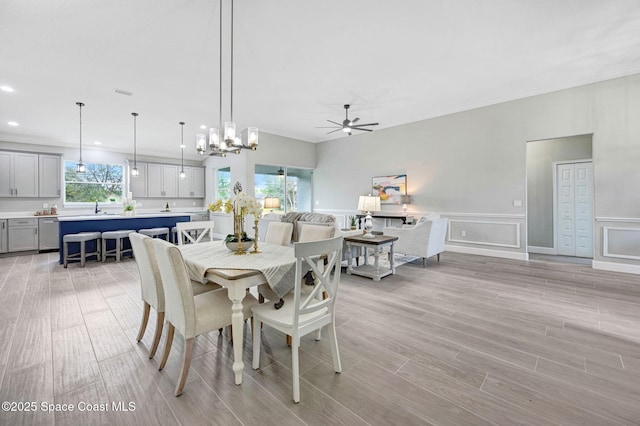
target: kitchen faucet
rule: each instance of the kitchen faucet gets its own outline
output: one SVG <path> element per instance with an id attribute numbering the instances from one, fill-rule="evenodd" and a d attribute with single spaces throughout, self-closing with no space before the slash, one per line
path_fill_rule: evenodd
<path id="1" fill-rule="evenodd" d="M 98 205 L 98 201 L 96 199 L 95 208 L 95 214 L 97 214 L 103 209 L 100 209 Z"/>

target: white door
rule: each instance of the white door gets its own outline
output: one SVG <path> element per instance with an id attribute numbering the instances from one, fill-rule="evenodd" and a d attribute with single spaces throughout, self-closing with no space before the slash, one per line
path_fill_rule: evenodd
<path id="1" fill-rule="evenodd" d="M 586 257 L 593 257 L 593 186 L 592 163 L 587 162 L 583 163 L 559 164 L 556 167 L 557 193 L 557 216 L 556 220 L 557 250 L 559 255 Z"/>
<path id="2" fill-rule="evenodd" d="M 575 234 L 576 256 L 591 258 L 593 257 L 593 165 L 590 163 L 575 163 Z"/>

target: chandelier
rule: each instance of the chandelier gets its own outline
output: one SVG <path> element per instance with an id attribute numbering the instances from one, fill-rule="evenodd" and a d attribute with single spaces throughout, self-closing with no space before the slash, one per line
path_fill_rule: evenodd
<path id="1" fill-rule="evenodd" d="M 258 146 L 259 132 L 257 127 L 248 127 L 246 134 L 246 143 L 243 142 L 241 135 L 237 135 L 236 130 L 236 125 L 233 119 L 233 86 L 234 44 L 233 40 L 234 34 L 234 0 L 231 0 L 231 26 L 230 51 L 230 121 L 224 122 L 224 127 L 222 132 L 220 128 L 210 128 L 208 140 L 209 155 L 225 157 L 227 152 L 232 152 L 238 154 L 244 149 L 256 150 Z M 220 65 L 219 75 L 220 73 L 219 90 L 220 97 L 219 106 L 219 125 L 222 126 L 222 27 L 222 0 L 220 0 L 220 21 L 219 25 L 220 29 L 219 39 L 220 43 L 219 49 L 220 55 L 219 61 Z M 196 147 L 198 154 L 203 155 L 207 154 L 207 135 L 199 132 L 196 136 Z"/>

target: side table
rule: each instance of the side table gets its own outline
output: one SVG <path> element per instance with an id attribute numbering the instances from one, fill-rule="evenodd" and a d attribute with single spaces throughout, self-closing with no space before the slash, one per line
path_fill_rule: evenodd
<path id="1" fill-rule="evenodd" d="M 377 235 L 373 238 L 366 238 L 362 236 L 352 236 L 344 237 L 344 241 L 347 245 L 348 261 L 347 274 L 351 275 L 353 274 L 371 278 L 375 281 L 380 281 L 381 278 L 395 273 L 394 256 L 394 242 L 398 240 L 398 237 L 381 235 Z M 365 252 L 364 260 L 364 264 L 359 266 L 353 267 L 352 256 L 352 247 L 363 247 Z M 379 256 L 385 246 L 390 246 L 389 260 L 390 258 L 390 268 L 381 267 L 379 261 Z M 374 255 L 374 265 L 368 264 L 368 250 L 372 248 Z"/>

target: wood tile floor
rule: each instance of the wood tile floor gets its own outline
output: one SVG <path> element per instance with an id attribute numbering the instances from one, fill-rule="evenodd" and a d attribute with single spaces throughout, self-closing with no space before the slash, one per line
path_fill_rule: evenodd
<path id="1" fill-rule="evenodd" d="M 157 372 L 158 357 L 149 361 L 147 353 L 154 326 L 150 325 L 142 344 L 134 342 L 142 310 L 135 262 L 73 264 L 67 270 L 57 264 L 58 253 L 0 258 L 0 401 L 36 403 L 35 412 L 0 412 L 0 424 L 75 425 L 198 425 L 202 424 L 239 425 L 415 425 L 593 425 L 640 424 L 640 276 L 598 271 L 583 265 L 515 261 L 444 252 L 440 263 L 430 262 L 424 270 L 420 260 L 398 267 L 397 274 L 376 282 L 365 278 L 343 275 L 339 297 L 337 321 L 343 374 L 333 374 L 328 342 L 304 338 L 301 355 L 301 404 L 291 401 L 290 353 L 281 335 L 265 329 L 261 370 L 251 370 L 251 341 L 246 339 L 244 384 L 233 385 L 230 338 L 213 333 L 198 338 L 186 390 L 180 398 L 173 397 L 181 352 L 181 340 L 177 338 L 166 370 Z M 45 412 L 48 404 L 72 404 L 74 411 Z"/>

